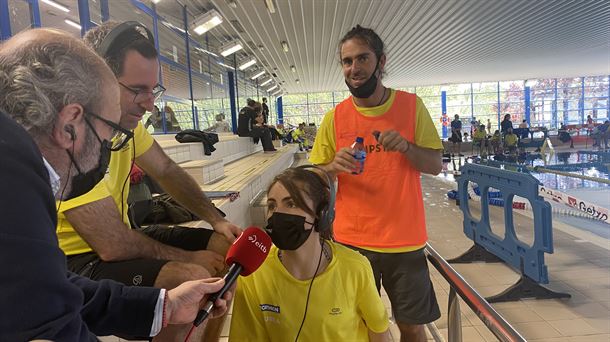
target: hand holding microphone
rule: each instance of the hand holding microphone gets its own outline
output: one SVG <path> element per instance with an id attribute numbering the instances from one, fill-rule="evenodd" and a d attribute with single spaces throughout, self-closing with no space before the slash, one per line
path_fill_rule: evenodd
<path id="1" fill-rule="evenodd" d="M 238 237 L 229 249 L 227 253 L 226 262 L 230 267 L 228 273 L 223 277 L 224 281 L 224 285 L 216 292 L 211 294 L 206 303 L 199 312 L 194 322 L 194 326 L 199 326 L 210 314 L 214 307 L 214 303 L 225 294 L 225 292 L 231 288 L 237 279 L 238 275 L 247 276 L 259 268 L 266 258 L 270 250 L 272 242 L 270 237 L 261 229 L 254 227 L 249 227 Z"/>

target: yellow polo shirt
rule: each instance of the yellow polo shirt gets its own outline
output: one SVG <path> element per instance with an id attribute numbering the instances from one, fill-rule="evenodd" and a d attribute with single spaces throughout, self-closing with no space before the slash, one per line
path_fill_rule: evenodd
<path id="1" fill-rule="evenodd" d="M 66 255 L 71 255 L 85 253 L 93 250 L 81 237 L 74 229 L 71 224 L 65 217 L 64 212 L 74 208 L 112 196 L 117 206 L 119 212 L 123 211 L 123 220 L 129 227 L 129 221 L 127 213 L 127 199 L 130 185 L 128 179 L 131 169 L 132 161 L 149 150 L 154 141 L 153 137 L 147 131 L 140 122 L 134 131 L 134 138 L 120 151 L 112 152 L 108 171 L 104 179 L 97 184 L 92 190 L 85 194 L 67 201 L 55 202 L 59 209 L 58 216 L 57 233 L 60 247 Z M 105 219 L 100 216 L 99 220 Z"/>

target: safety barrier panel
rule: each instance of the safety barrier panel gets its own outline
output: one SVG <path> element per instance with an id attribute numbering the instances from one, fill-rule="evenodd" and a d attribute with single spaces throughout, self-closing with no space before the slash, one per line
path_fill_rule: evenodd
<path id="1" fill-rule="evenodd" d="M 566 294 L 553 292 L 539 285 L 549 283 L 548 272 L 544 259 L 544 253 L 553 253 L 552 222 L 551 205 L 540 196 L 538 190 L 540 182 L 529 174 L 521 172 L 513 172 L 492 167 L 475 164 L 466 164 L 461 169 L 461 175 L 458 180 L 458 194 L 459 204 L 464 216 L 463 226 L 465 234 L 475 243 L 475 247 L 465 254 L 481 254 L 481 247 L 485 250 L 514 268 L 521 272 L 521 280 L 503 293 L 489 298 L 489 302 L 508 301 L 531 297 L 540 298 L 559 298 L 570 297 Z M 515 195 L 529 200 L 533 214 L 534 227 L 534 240 L 531 246 L 519 240 L 514 230 L 512 201 Z M 504 236 L 498 236 L 492 232 L 489 217 L 489 198 L 488 194 L 490 187 L 500 191 L 505 204 L 504 208 L 505 230 Z M 480 220 L 473 219 L 469 207 L 468 182 L 477 183 L 481 192 L 481 216 Z M 465 260 L 476 261 L 478 260 L 462 256 L 454 259 L 457 263 Z M 487 257 L 482 259 L 487 262 Z"/>

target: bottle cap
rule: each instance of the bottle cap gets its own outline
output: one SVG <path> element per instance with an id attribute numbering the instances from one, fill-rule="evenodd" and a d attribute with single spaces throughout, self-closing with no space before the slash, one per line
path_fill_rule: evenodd
<path id="1" fill-rule="evenodd" d="M 359 143 L 363 143 L 364 141 L 363 137 L 356 137 L 356 142 Z"/>

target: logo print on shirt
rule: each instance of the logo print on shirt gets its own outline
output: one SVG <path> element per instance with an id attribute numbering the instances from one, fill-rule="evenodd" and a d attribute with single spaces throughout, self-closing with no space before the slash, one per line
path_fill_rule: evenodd
<path id="1" fill-rule="evenodd" d="M 133 281 L 132 279 L 133 285 L 137 286 L 141 284 L 142 282 L 142 275 L 135 275 L 137 276 L 133 277 Z"/>
<path id="2" fill-rule="evenodd" d="M 259 304 L 261 311 L 269 311 L 274 312 L 279 314 L 280 312 L 280 307 L 269 304 Z"/>
<path id="3" fill-rule="evenodd" d="M 331 315 L 341 315 L 342 313 L 342 312 L 341 308 L 335 307 L 336 308 L 332 308 L 329 313 Z"/>

